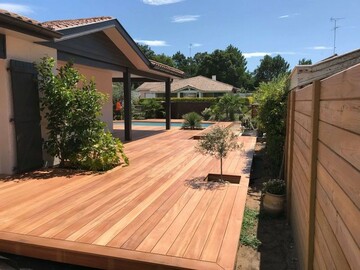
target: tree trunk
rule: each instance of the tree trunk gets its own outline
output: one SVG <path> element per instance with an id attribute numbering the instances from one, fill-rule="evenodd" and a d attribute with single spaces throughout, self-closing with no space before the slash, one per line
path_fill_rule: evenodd
<path id="1" fill-rule="evenodd" d="M 221 180 L 223 183 L 223 169 L 222 162 L 222 158 L 220 158 L 220 170 Z"/>

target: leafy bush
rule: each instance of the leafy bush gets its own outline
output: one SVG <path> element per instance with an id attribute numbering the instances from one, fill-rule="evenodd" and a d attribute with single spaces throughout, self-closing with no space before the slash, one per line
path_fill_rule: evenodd
<path id="1" fill-rule="evenodd" d="M 163 112 L 163 107 L 159 101 L 155 99 L 149 98 L 148 99 L 144 99 L 140 100 L 139 104 L 141 105 L 143 113 L 145 118 L 156 118 L 156 117 L 159 112 Z"/>
<path id="2" fill-rule="evenodd" d="M 276 195 L 284 195 L 286 192 L 286 185 L 284 180 L 280 179 L 271 179 L 266 182 L 263 183 L 263 187 L 262 192 L 265 193 L 267 192 Z"/>
<path id="3" fill-rule="evenodd" d="M 261 83 L 255 95 L 255 99 L 259 103 L 257 121 L 259 129 L 266 133 L 266 149 L 270 167 L 270 175 L 277 176 L 280 170 L 282 161 L 285 141 L 285 136 L 286 128 L 285 124 L 286 114 L 286 104 L 288 89 L 287 75 L 284 75 L 267 83 Z"/>
<path id="4" fill-rule="evenodd" d="M 117 139 L 113 138 L 110 133 L 104 131 L 105 124 L 99 120 L 101 113 L 102 106 L 107 96 L 97 91 L 94 81 L 86 81 L 84 77 L 74 68 L 72 63 L 68 63 L 59 69 L 57 75 L 53 75 L 53 69 L 55 65 L 55 59 L 44 57 L 37 66 L 39 75 L 38 82 L 41 93 L 41 108 L 45 113 L 45 117 L 47 121 L 48 138 L 44 145 L 49 154 L 60 159 L 60 166 L 69 166 L 83 169 L 100 170 L 112 168 L 120 163 L 119 153 L 122 157 L 127 164 L 129 160 L 125 156 L 121 142 Z M 94 158 L 90 167 L 90 158 Z"/>
<path id="5" fill-rule="evenodd" d="M 201 123 L 203 119 L 200 115 L 195 112 L 191 112 L 184 115 L 183 116 L 184 121 L 182 127 L 182 128 L 187 129 L 200 129 L 201 127 Z"/>

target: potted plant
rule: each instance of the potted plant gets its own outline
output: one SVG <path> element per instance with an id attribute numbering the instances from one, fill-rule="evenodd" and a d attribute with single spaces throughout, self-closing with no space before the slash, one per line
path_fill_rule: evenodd
<path id="1" fill-rule="evenodd" d="M 270 214 L 277 215 L 281 214 L 283 212 L 284 208 L 285 197 L 286 191 L 286 185 L 284 180 L 280 179 L 271 179 L 264 183 L 263 184 L 263 189 L 262 191 L 264 195 L 263 198 L 263 206 L 265 211 Z"/>

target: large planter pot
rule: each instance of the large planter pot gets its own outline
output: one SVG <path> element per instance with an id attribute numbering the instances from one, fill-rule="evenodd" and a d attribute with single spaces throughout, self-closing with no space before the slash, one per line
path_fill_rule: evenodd
<path id="1" fill-rule="evenodd" d="M 278 215 L 282 213 L 284 209 L 285 197 L 285 195 L 277 195 L 266 192 L 263 199 L 263 207 L 265 211 L 266 212 L 272 215 Z"/>

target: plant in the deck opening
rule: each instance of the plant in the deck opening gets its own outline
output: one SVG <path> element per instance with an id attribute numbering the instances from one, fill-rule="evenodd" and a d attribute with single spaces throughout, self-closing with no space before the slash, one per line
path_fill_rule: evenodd
<path id="1" fill-rule="evenodd" d="M 122 144 L 119 139 L 115 138 L 108 132 L 104 130 L 106 124 L 99 120 L 102 106 L 106 99 L 106 96 L 97 90 L 94 80 L 87 81 L 74 67 L 72 63 L 68 63 L 58 69 L 57 76 L 53 72 L 55 61 L 53 58 L 45 57 L 37 64 L 39 89 L 41 93 L 41 110 L 44 111 L 47 122 L 48 137 L 44 144 L 45 148 L 49 154 L 60 159 L 60 167 L 68 166 L 82 169 L 97 170 L 106 170 L 117 166 L 120 162 L 120 156 L 125 163 L 128 164 L 128 160 L 124 152 Z"/>
<path id="2" fill-rule="evenodd" d="M 201 129 L 201 123 L 203 119 L 200 115 L 195 112 L 191 112 L 182 116 L 183 120 L 184 120 L 182 126 L 183 129 Z"/>
<path id="3" fill-rule="evenodd" d="M 210 129 L 210 131 L 200 138 L 196 147 L 197 151 L 204 155 L 209 155 L 214 157 L 220 160 L 220 177 L 221 175 L 220 181 L 224 181 L 223 178 L 223 160 L 227 157 L 228 153 L 232 151 L 239 150 L 242 148 L 242 144 L 239 144 L 237 140 L 237 136 L 228 128 L 223 127 L 219 126 L 215 126 Z"/>

